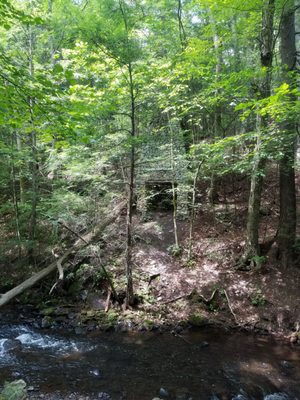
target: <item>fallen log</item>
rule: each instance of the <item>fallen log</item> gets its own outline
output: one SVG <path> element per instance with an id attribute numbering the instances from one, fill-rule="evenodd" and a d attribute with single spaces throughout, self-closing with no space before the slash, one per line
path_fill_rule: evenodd
<path id="1" fill-rule="evenodd" d="M 71 254 L 80 250 L 87 246 L 97 239 L 102 233 L 106 227 L 113 223 L 126 205 L 126 201 L 122 201 L 111 211 L 108 217 L 103 220 L 100 224 L 95 227 L 89 232 L 81 237 L 74 243 L 72 247 L 65 252 L 59 259 L 59 268 L 61 268 L 64 261 L 66 261 Z M 48 266 L 35 274 L 17 286 L 5 293 L 1 295 L 0 300 L 0 307 L 6 304 L 11 300 L 23 292 L 27 289 L 33 286 L 44 278 L 52 272 L 58 267 L 57 259 Z"/>

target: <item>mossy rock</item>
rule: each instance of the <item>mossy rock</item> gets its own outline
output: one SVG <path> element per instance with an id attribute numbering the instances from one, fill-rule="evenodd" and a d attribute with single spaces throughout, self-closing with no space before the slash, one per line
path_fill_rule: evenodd
<path id="1" fill-rule="evenodd" d="M 40 312 L 41 315 L 47 316 L 54 315 L 55 313 L 55 307 L 49 307 L 42 309 Z"/>
<path id="2" fill-rule="evenodd" d="M 118 315 L 115 311 L 111 310 L 106 313 L 102 313 L 102 317 L 99 321 L 100 327 L 105 330 L 109 330 L 114 328 L 116 324 L 118 319 Z"/>
<path id="3" fill-rule="evenodd" d="M 27 397 L 26 384 L 24 380 L 15 380 L 17 381 L 9 382 L 5 382 L 4 387 L 0 395 L 0 400 L 23 400 L 27 399 Z"/>
<path id="4" fill-rule="evenodd" d="M 115 310 L 110 310 L 107 312 L 100 310 L 86 310 L 81 312 L 81 322 L 84 324 L 88 323 L 88 321 L 94 320 L 99 326 L 101 328 L 105 330 L 108 330 L 114 327 L 118 319 L 118 314 Z"/>
<path id="5" fill-rule="evenodd" d="M 69 287 L 68 290 L 68 294 L 71 296 L 77 296 L 82 290 L 82 284 L 80 282 L 76 281 L 77 282 L 73 282 Z"/>
<path id="6" fill-rule="evenodd" d="M 145 318 L 144 323 L 147 327 L 152 328 L 154 325 L 154 321 L 147 319 L 146 320 Z"/>
<path id="7" fill-rule="evenodd" d="M 207 320 L 203 315 L 199 314 L 191 314 L 188 320 L 189 324 L 196 327 L 200 327 L 206 324 Z"/>

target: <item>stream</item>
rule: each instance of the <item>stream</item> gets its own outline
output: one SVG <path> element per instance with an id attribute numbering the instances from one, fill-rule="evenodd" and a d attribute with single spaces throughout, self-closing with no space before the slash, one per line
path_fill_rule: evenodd
<path id="1" fill-rule="evenodd" d="M 0 383 L 3 384 L 5 380 L 24 379 L 31 388 L 32 393 L 50 393 L 57 392 L 63 395 L 74 392 L 101 399 L 151 400 L 156 397 L 180 400 L 225 400 L 229 399 L 240 400 L 252 399 L 277 400 L 300 399 L 300 348 L 281 344 L 270 338 L 239 333 L 229 333 L 214 329 L 199 330 L 180 335 L 175 335 L 164 333 L 111 333 L 95 332 L 80 336 L 74 333 L 36 329 L 21 323 L 5 323 L 2 319 L 0 327 Z"/>

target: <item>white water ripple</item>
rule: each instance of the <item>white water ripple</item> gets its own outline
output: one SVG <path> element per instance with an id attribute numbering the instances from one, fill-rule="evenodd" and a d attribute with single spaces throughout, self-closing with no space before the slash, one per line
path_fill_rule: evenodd
<path id="1" fill-rule="evenodd" d="M 22 333 L 15 338 L 20 341 L 23 346 L 42 349 L 48 349 L 53 350 L 60 353 L 79 351 L 84 351 L 84 352 L 92 350 L 92 347 L 84 343 L 59 339 L 48 335 L 43 335 L 31 331 Z"/>
<path id="2" fill-rule="evenodd" d="M 4 356 L 6 352 L 4 345 L 4 344 L 7 340 L 5 337 L 4 339 L 0 339 L 0 356 Z"/>

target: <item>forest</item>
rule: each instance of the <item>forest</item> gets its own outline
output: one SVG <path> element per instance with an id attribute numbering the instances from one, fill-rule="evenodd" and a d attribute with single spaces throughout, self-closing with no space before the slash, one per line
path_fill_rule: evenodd
<path id="1" fill-rule="evenodd" d="M 292 0 L 30 0 L 0 0 L 0 58 L 0 162 L 1 286 L 0 307 L 31 305 L 45 328 L 62 325 L 91 329 L 150 330 L 179 329 L 210 324 L 274 334 L 294 343 L 300 341 L 300 316 L 299 293 L 300 276 L 299 167 L 298 132 L 299 120 L 299 4 Z"/>
<path id="2" fill-rule="evenodd" d="M 282 359 L 266 373 L 250 362 L 253 386 L 247 381 L 234 381 L 234 368 L 224 361 L 227 393 L 223 381 L 211 383 L 208 375 L 203 379 L 202 398 L 192 380 L 180 382 L 187 390 L 162 382 L 160 387 L 148 382 L 128 389 L 128 376 L 119 375 L 116 386 L 126 388 L 127 396 L 106 388 L 101 366 L 90 369 L 85 378 L 73 376 L 80 354 L 62 340 L 57 340 L 53 346 L 63 346 L 71 353 L 56 355 L 74 379 L 68 379 L 69 389 L 78 381 L 99 391 L 98 399 L 137 399 L 166 398 L 179 400 L 196 399 L 255 399 L 282 400 L 298 398 L 300 385 L 290 386 L 299 371 L 300 315 L 300 220 L 299 80 L 300 2 L 292 0 L 0 0 L 0 207 L 1 327 L 8 317 L 28 324 L 32 327 L 57 332 L 61 329 L 81 335 L 111 334 L 105 341 L 123 341 L 121 348 L 111 343 L 100 350 L 105 353 L 110 346 L 125 352 L 118 355 L 126 370 L 130 364 L 125 353 L 150 344 L 144 339 L 136 339 L 134 349 L 126 350 L 134 336 L 114 337 L 116 333 L 156 334 L 166 332 L 171 335 L 156 342 L 157 352 L 173 348 L 175 356 L 185 346 L 196 346 L 192 329 L 217 329 L 201 339 L 198 349 L 212 348 L 207 365 L 222 351 L 209 344 L 217 336 L 225 357 L 234 353 L 234 340 L 241 341 L 241 348 L 255 346 L 248 337 L 233 336 L 241 332 L 275 337 L 293 348 L 294 354 L 277 350 Z M 6 338 L 17 331 L 6 325 L 0 329 L 0 356 L 7 361 L 6 351 L 18 351 L 25 346 L 23 357 L 28 357 L 29 329 L 19 325 L 19 335 L 14 341 Z M 23 377 L 13 364 L 0 363 L 0 381 Z M 21 393 L 11 397 L 5 385 L 0 399 L 22 399 L 24 387 L 33 377 L 29 374 L 21 384 Z M 44 350 L 51 341 L 48 337 L 32 341 Z M 58 390 L 61 383 L 59 373 L 53 370 Z M 147 374 L 158 382 L 156 371 L 149 369 Z M 272 355 L 271 344 L 258 341 Z M 255 347 L 253 353 L 262 358 L 264 352 Z M 236 359 L 241 376 L 244 364 Z M 80 366 L 83 370 L 88 358 L 82 358 Z M 140 361 L 139 371 L 143 371 L 145 361 Z M 169 380 L 181 377 L 179 370 Z M 40 390 L 47 391 L 39 377 Z M 260 375 L 269 381 L 260 384 Z M 192 360 L 195 370 L 200 361 Z M 275 383 L 274 373 L 281 377 Z"/>

